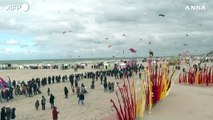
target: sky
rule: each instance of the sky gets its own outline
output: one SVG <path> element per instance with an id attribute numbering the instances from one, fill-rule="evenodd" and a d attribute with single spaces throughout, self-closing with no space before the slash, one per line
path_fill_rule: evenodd
<path id="1" fill-rule="evenodd" d="M 154 56 L 166 56 L 177 55 L 187 51 L 191 54 L 195 55 L 204 54 L 212 50 L 213 50 L 213 0 L 6 0 L 0 0 L 0 60 L 52 59 L 90 58 L 119 57 L 130 57 L 134 56 L 139 57 L 144 57 L 148 56 L 148 51 L 151 50 L 154 52 Z M 22 9 L 14 9 L 24 4 L 30 6 L 28 11 L 22 6 Z M 130 48 L 136 49 L 137 53 L 130 53 Z M 197 5 L 197 9 L 190 8 Z M 159 14 L 163 14 L 165 16 L 159 16 Z"/>

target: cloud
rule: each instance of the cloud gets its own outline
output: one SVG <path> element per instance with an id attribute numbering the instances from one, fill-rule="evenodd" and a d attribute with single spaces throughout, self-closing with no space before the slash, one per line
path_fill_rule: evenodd
<path id="1" fill-rule="evenodd" d="M 12 40 L 9 40 L 5 41 L 5 45 L 19 45 L 20 43 L 16 40 L 10 39 Z"/>
<path id="2" fill-rule="evenodd" d="M 77 56 L 86 57 L 108 57 L 114 55 L 116 50 L 118 55 L 122 56 L 122 50 L 128 50 L 130 47 L 137 48 L 137 54 L 141 56 L 148 56 L 148 51 L 151 49 L 157 53 L 154 55 L 176 55 L 183 51 L 187 50 L 192 51 L 192 54 L 197 54 L 206 53 L 212 49 L 213 43 L 212 45 L 213 19 L 213 1 L 209 0 L 192 0 L 182 1 L 172 0 L 168 1 L 150 0 L 91 0 L 87 1 L 81 0 L 75 1 L 77 0 L 50 0 L 52 1 L 44 0 L 17 0 L 12 4 L 21 4 L 27 2 L 30 6 L 29 12 L 16 12 L 0 11 L 2 17 L 0 19 L 0 32 L 5 32 L 12 36 L 15 34 L 22 36 L 32 36 L 32 40 L 31 42 L 19 40 L 21 42 L 19 47 L 15 48 L 20 53 L 19 55 L 29 47 L 33 50 L 36 55 L 28 56 L 28 58 L 42 57 L 49 58 L 63 58 L 72 55 L 73 57 Z M 184 9 L 188 5 L 204 5 L 206 9 L 205 11 L 188 11 Z M 4 7 L 13 2 L 8 1 L 0 1 L 0 7 Z M 62 32 L 71 30 L 72 32 L 64 34 Z M 125 51 L 125 56 L 130 56 L 132 55 Z M 165 17 L 159 17 L 160 13 L 165 14 Z M 187 47 L 183 46 L 184 42 L 190 45 Z M 108 50 L 107 45 L 113 45 Z M 10 38 L 4 37 L 3 40 L 6 40 Z M 10 44 L 17 45 L 14 41 Z M 1 47 L 5 42 L 0 42 Z M 149 46 L 149 41 L 153 43 Z M 162 51 L 165 47 L 167 51 Z M 122 36 L 122 34 L 126 34 L 126 36 Z M 185 36 L 189 33 L 189 37 Z M 195 52 L 199 47 L 199 51 Z M 108 40 L 105 39 L 107 36 Z M 45 56 L 43 51 L 45 51 Z"/>
<path id="3" fill-rule="evenodd" d="M 1 48 L 0 51 L 1 54 L 8 55 L 16 53 L 15 52 L 15 50 L 10 48 Z"/>

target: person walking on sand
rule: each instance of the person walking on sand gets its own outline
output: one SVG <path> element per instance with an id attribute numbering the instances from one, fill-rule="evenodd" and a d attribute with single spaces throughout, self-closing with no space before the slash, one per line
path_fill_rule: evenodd
<path id="1" fill-rule="evenodd" d="M 42 110 L 45 110 L 46 99 L 43 95 L 41 100 Z"/>
<path id="2" fill-rule="evenodd" d="M 64 87 L 64 90 L 65 98 L 68 98 L 68 94 L 69 92 L 67 88 L 68 87 Z"/>
<path id="3" fill-rule="evenodd" d="M 36 110 L 38 110 L 39 106 L 40 106 L 39 101 L 40 100 L 36 100 L 35 105 Z"/>
<path id="4" fill-rule="evenodd" d="M 79 96 L 79 98 L 78 105 L 81 101 L 81 105 L 84 105 L 84 102 L 83 102 L 85 98 L 84 93 L 82 91 Z"/>
<path id="5" fill-rule="evenodd" d="M 51 105 L 51 110 L 54 106 L 54 102 L 55 98 L 51 93 L 49 101 Z"/>
<path id="6" fill-rule="evenodd" d="M 52 112 L 52 116 L 53 120 L 58 120 L 58 116 L 59 112 L 57 111 L 57 107 L 54 106 Z"/>
<path id="7" fill-rule="evenodd" d="M 77 86 L 76 91 L 77 97 L 79 97 L 80 93 L 80 88 L 81 87 Z"/>
<path id="8" fill-rule="evenodd" d="M 49 86 L 47 90 L 48 96 L 50 96 L 50 90 Z"/>

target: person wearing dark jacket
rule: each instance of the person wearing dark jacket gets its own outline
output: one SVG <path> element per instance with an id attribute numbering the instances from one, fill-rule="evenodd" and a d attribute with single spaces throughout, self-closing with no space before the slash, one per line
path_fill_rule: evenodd
<path id="1" fill-rule="evenodd" d="M 45 110 L 46 99 L 43 95 L 41 100 L 42 110 Z"/>
<path id="2" fill-rule="evenodd" d="M 47 89 L 48 96 L 50 96 L 50 88 Z"/>
<path id="3" fill-rule="evenodd" d="M 1 120 L 6 120 L 6 114 L 5 107 L 2 107 L 1 110 Z"/>
<path id="4" fill-rule="evenodd" d="M 7 106 L 6 109 L 6 114 L 7 120 L 10 120 L 11 118 L 11 111 L 10 106 Z"/>
<path id="5" fill-rule="evenodd" d="M 82 91 L 79 96 L 79 98 L 78 105 L 81 101 L 81 105 L 84 105 L 84 102 L 83 102 L 85 98 L 84 93 Z"/>
<path id="6" fill-rule="evenodd" d="M 68 94 L 69 92 L 67 88 L 68 87 L 64 87 L 64 90 L 65 98 L 68 98 Z"/>
<path id="7" fill-rule="evenodd" d="M 51 93 L 49 101 L 51 105 L 51 110 L 54 106 L 54 100 L 55 98 Z"/>
<path id="8" fill-rule="evenodd" d="M 38 110 L 39 106 L 40 106 L 39 101 L 40 100 L 36 100 L 35 105 L 36 110 Z"/>
<path id="9" fill-rule="evenodd" d="M 57 107 L 53 107 L 52 114 L 52 116 L 53 120 L 58 120 L 58 116 L 59 112 L 57 111 Z"/>
<path id="10" fill-rule="evenodd" d="M 16 110 L 16 108 L 12 108 L 11 111 L 11 120 L 15 120 L 16 116 L 15 112 Z"/>

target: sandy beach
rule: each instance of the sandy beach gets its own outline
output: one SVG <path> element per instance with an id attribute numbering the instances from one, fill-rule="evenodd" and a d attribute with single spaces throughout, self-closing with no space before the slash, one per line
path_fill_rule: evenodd
<path id="1" fill-rule="evenodd" d="M 112 110 L 111 106 L 110 99 L 116 99 L 115 93 L 104 92 L 103 87 L 98 80 L 95 84 L 95 89 L 93 90 L 90 89 L 91 79 L 83 79 L 79 81 L 79 84 L 83 83 L 86 85 L 88 92 L 85 96 L 85 105 L 83 106 L 78 105 L 78 100 L 75 94 L 71 94 L 71 86 L 69 82 L 61 83 L 57 83 L 41 87 L 42 94 L 30 98 L 23 96 L 16 96 L 12 101 L 1 103 L 0 106 L 1 107 L 9 105 L 16 108 L 17 120 L 51 120 L 52 115 L 49 102 L 49 98 L 47 95 L 47 88 L 50 87 L 51 91 L 56 98 L 55 104 L 58 108 L 59 112 L 59 120 L 112 120 L 113 116 L 115 116 L 115 110 Z M 198 120 L 213 120 L 213 103 L 212 105 L 213 97 L 213 87 L 200 87 L 184 85 L 179 85 L 176 81 L 171 90 L 170 95 L 153 107 L 152 114 L 149 114 L 147 110 L 145 113 L 144 120 L 172 120 L 191 120 L 189 119 Z M 71 69 L 67 70 L 6 70 L 0 72 L 1 77 L 7 80 L 7 76 L 10 76 L 11 80 L 25 80 L 25 81 L 38 77 L 46 77 L 50 75 L 69 75 L 73 73 L 78 73 L 83 73 L 87 71 L 97 71 L 88 67 L 87 69 L 81 70 L 75 72 Z M 41 105 L 38 111 L 35 110 L 34 104 L 37 99 L 40 100 L 42 95 L 46 96 L 47 102 L 46 107 L 46 111 L 41 111 Z M 63 90 L 65 86 L 69 88 L 69 98 L 65 100 Z M 122 82 L 122 80 L 109 77 L 108 80 L 111 81 L 118 82 L 118 81 Z M 175 76 L 177 76 L 179 72 L 176 72 Z M 135 79 L 138 80 L 138 75 Z"/>

